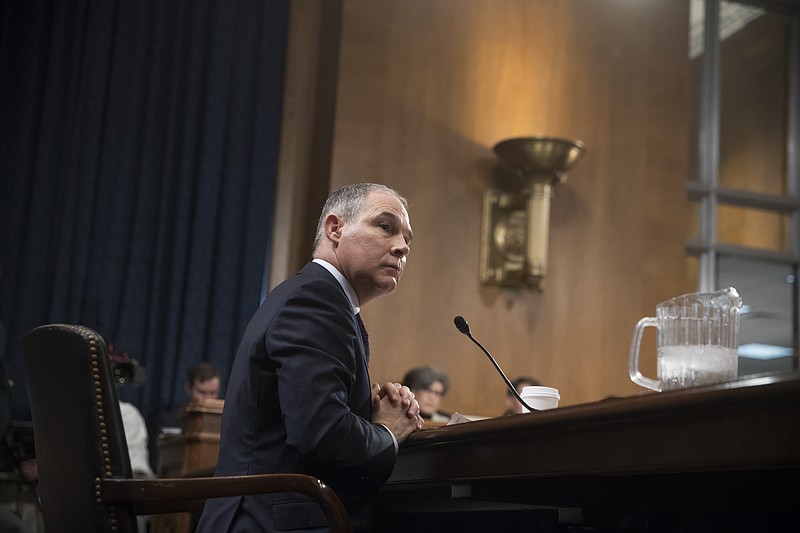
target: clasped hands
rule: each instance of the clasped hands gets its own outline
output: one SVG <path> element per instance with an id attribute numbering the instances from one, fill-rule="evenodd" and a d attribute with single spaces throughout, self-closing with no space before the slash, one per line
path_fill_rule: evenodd
<path id="1" fill-rule="evenodd" d="M 373 383 L 371 391 L 373 412 L 372 422 L 385 425 L 394 435 L 398 442 L 403 442 L 413 431 L 423 428 L 424 422 L 420 414 L 420 406 L 409 388 L 398 383 L 387 382 L 383 387 Z"/>

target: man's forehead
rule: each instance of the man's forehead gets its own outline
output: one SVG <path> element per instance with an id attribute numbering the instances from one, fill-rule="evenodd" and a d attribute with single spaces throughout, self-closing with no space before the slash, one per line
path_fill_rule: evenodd
<path id="1" fill-rule="evenodd" d="M 210 388 L 215 387 L 219 385 L 220 379 L 216 376 L 206 380 L 195 380 L 193 383 L 196 388 L 206 388 L 206 387 Z"/>
<path id="2" fill-rule="evenodd" d="M 368 195 L 365 213 L 371 217 L 377 217 L 384 216 L 394 218 L 398 220 L 407 227 L 410 236 L 412 233 L 410 221 L 410 217 L 406 208 L 400 200 L 394 195 L 381 191 L 373 191 Z"/>
<path id="3" fill-rule="evenodd" d="M 405 211 L 405 207 L 399 198 L 393 194 L 380 190 L 373 190 L 368 193 L 366 197 L 366 205 L 375 207 L 382 206 L 392 206 L 398 209 Z"/>

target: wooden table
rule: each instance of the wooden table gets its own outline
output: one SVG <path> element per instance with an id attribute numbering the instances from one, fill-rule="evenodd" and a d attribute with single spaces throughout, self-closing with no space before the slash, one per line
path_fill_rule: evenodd
<path id="1" fill-rule="evenodd" d="M 594 403 L 478 421 L 415 432 L 402 446 L 392 475 L 380 495 L 380 514 L 399 531 L 425 531 L 444 527 L 462 531 L 528 531 L 563 531 L 566 526 L 595 530 L 634 531 L 643 529 L 698 531 L 771 526 L 793 528 L 800 523 L 796 489 L 800 476 L 800 374 L 758 376 L 720 385 L 622 398 L 612 398 Z"/>

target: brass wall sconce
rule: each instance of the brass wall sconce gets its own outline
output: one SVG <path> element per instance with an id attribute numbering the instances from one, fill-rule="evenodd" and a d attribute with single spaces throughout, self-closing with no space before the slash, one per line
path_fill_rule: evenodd
<path id="1" fill-rule="evenodd" d="M 581 157 L 585 150 L 583 143 L 578 140 L 550 137 L 526 137 L 509 139 L 496 144 L 493 149 L 498 158 L 516 172 L 522 180 L 522 189 L 517 192 L 508 192 L 492 189 L 485 191 L 483 205 L 480 277 L 483 284 L 532 289 L 541 293 L 543 279 L 547 273 L 550 203 L 553 185 L 566 180 L 565 172 Z"/>

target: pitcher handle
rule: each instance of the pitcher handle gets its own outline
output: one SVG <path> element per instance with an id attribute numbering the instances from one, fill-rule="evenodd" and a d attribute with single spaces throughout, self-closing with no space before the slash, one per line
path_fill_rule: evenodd
<path id="1" fill-rule="evenodd" d="M 658 323 L 656 318 L 652 317 L 641 318 L 635 328 L 630 351 L 629 366 L 629 374 L 632 381 L 640 386 L 660 392 L 662 388 L 659 381 L 643 376 L 639 369 L 639 357 L 640 347 L 644 329 L 649 326 L 656 327 Z"/>

